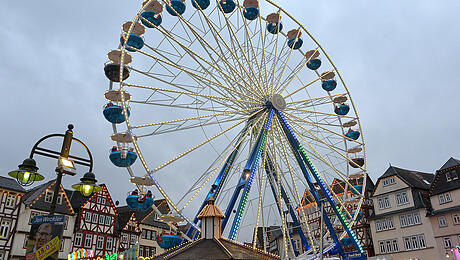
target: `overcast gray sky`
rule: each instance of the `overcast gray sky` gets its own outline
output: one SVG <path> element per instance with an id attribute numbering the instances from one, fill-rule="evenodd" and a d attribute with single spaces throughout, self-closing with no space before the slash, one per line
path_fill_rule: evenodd
<path id="1" fill-rule="evenodd" d="M 419 171 L 434 172 L 450 157 L 460 158 L 459 123 L 460 90 L 459 86 L 460 44 L 460 2 L 456 0 L 448 1 L 292 1 L 276 1 L 311 31 L 334 61 L 348 86 L 360 116 L 367 148 L 369 174 L 374 181 L 385 171 L 389 164 Z M 108 84 L 103 72 L 107 51 L 117 47 L 122 22 L 133 18 L 139 7 L 139 1 L 100 1 L 28 1 L 3 1 L 0 10 L 1 54 L 0 75 L 3 97 L 0 107 L 2 117 L 0 170 L 4 176 L 27 157 L 35 141 L 48 133 L 63 133 L 68 123 L 75 124 L 75 136 L 87 143 L 93 153 L 95 161 L 95 172 L 100 183 L 108 183 L 109 189 L 126 192 L 133 186 L 126 186 L 127 174 L 112 165 L 108 159 L 108 150 L 112 143 L 109 138 L 112 132 L 111 125 L 102 117 L 103 94 Z M 54 177 L 54 160 L 38 157 L 38 165 L 48 180 Z M 65 177 L 65 185 L 78 182 L 78 177 Z M 112 192 L 115 199 L 124 200 L 124 193 Z"/>

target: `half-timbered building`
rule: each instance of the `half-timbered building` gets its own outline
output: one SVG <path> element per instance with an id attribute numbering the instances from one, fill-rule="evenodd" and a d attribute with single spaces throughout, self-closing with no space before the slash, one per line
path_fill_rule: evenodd
<path id="1" fill-rule="evenodd" d="M 137 241 L 139 244 L 139 256 L 150 257 L 161 253 L 165 250 L 161 249 L 156 241 L 156 236 L 165 232 L 169 231 L 169 226 L 165 223 L 158 220 L 159 215 L 154 210 L 150 209 L 145 212 L 133 212 L 126 206 L 118 208 L 119 215 L 118 216 L 118 231 L 120 235 L 120 241 L 119 250 L 120 252 L 128 249 L 135 245 Z M 161 214 L 169 214 L 170 209 L 165 199 L 154 200 L 155 207 L 157 207 Z"/>
<path id="2" fill-rule="evenodd" d="M 75 229 L 73 236 L 73 243 L 71 252 L 77 251 L 78 249 L 83 248 L 93 250 L 95 256 L 102 256 L 106 254 L 110 254 L 117 252 L 118 238 L 115 230 L 118 212 L 106 186 L 101 184 L 102 191 L 93 194 L 88 198 L 83 197 L 79 191 L 72 191 L 70 197 L 71 197 L 72 205 L 77 215 Z"/>
<path id="3" fill-rule="evenodd" d="M 49 213 L 54 193 L 55 180 L 53 180 L 33 188 L 25 193 L 20 204 L 18 222 L 15 232 L 10 257 L 10 259 L 23 259 L 26 254 L 26 247 L 31 227 L 31 223 L 34 216 L 50 214 Z M 75 222 L 75 213 L 67 196 L 65 191 L 61 185 L 57 201 L 55 213 L 65 215 L 66 217 L 63 234 L 63 238 L 61 241 L 61 247 L 58 255 L 58 259 L 67 259 L 67 255 L 71 250 L 71 243 L 73 235 L 73 231 Z"/>
<path id="4" fill-rule="evenodd" d="M 334 179 L 330 186 L 337 195 L 342 198 L 348 212 L 358 215 L 352 229 L 360 242 L 368 257 L 375 255 L 370 226 L 369 219 L 374 213 L 374 208 L 371 196 L 374 191 L 374 184 L 371 179 L 367 176 L 366 181 L 365 189 L 362 193 L 363 197 L 363 202 L 358 213 L 357 209 L 359 202 L 359 195 L 350 188 L 346 186 L 344 181 L 336 179 Z M 316 241 L 319 241 L 320 235 L 321 211 L 309 190 L 306 188 L 302 201 L 303 208 L 313 237 Z M 355 187 L 355 189 L 362 189 L 364 176 L 360 174 L 349 176 L 348 182 Z M 333 210 L 328 203 L 324 203 L 324 210 L 327 214 L 333 224 L 336 217 Z M 352 244 L 343 243 L 344 252 L 357 251 Z M 341 225 L 334 225 L 334 229 L 341 234 L 344 230 Z M 332 244 L 332 237 L 328 236 L 325 243 Z M 319 196 L 323 197 L 320 191 Z M 323 231 L 327 228 L 324 225 Z M 347 193 L 345 197 L 345 192 Z"/>
<path id="5" fill-rule="evenodd" d="M 9 178 L 0 176 L 0 260 L 9 259 L 11 250 L 12 248 L 13 238 L 16 231 L 22 198 L 26 191 L 23 187 L 18 184 L 16 180 Z"/>

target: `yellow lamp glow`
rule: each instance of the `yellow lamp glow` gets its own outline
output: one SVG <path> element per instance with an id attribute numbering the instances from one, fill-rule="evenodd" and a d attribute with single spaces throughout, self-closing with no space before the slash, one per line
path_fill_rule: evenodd
<path id="1" fill-rule="evenodd" d="M 23 175 L 23 179 L 26 183 L 29 179 L 30 177 L 30 172 L 26 171 L 26 173 L 25 171 Z"/>

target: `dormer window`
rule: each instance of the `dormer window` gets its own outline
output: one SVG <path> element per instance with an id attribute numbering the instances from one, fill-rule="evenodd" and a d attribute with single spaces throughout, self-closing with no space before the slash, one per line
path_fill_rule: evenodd
<path id="1" fill-rule="evenodd" d="M 51 203 L 52 201 L 53 196 L 53 192 L 51 191 L 47 191 L 45 195 L 45 202 Z"/>
<path id="2" fill-rule="evenodd" d="M 396 182 L 396 181 L 394 177 L 392 177 L 390 178 L 385 179 L 384 178 L 383 183 L 384 188 L 385 186 L 389 186 L 397 183 Z"/>
<path id="3" fill-rule="evenodd" d="M 458 179 L 458 175 L 455 169 L 450 171 L 449 171 L 445 173 L 447 182 L 449 182 L 453 180 L 457 180 Z"/>
<path id="4" fill-rule="evenodd" d="M 451 176 L 451 172 L 446 172 L 445 176 L 446 174 L 446 178 L 447 182 L 450 182 L 452 180 Z"/>
<path id="5" fill-rule="evenodd" d="M 458 179 L 458 175 L 456 171 L 457 170 L 452 170 L 451 172 L 451 176 L 452 180 L 454 180 Z"/>

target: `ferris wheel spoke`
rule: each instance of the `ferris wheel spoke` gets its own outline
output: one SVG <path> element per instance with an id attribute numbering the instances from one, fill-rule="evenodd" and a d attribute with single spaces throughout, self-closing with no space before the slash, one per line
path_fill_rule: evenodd
<path id="1" fill-rule="evenodd" d="M 195 110 L 206 112 L 219 112 L 223 113 L 228 111 L 228 107 L 227 106 L 217 107 L 213 106 L 205 107 L 205 103 L 200 104 L 194 103 L 185 103 L 181 104 L 177 103 L 160 103 L 160 101 L 154 101 L 156 102 L 150 101 L 130 100 L 130 103 L 141 104 L 155 106 L 169 107 L 178 109 L 191 110 Z"/>
<path id="2" fill-rule="evenodd" d="M 203 70 L 207 72 L 207 75 L 209 75 L 214 78 L 214 80 L 218 81 L 214 75 L 216 73 L 211 73 L 199 60 L 203 61 L 204 62 L 212 68 L 216 70 L 220 75 L 224 75 L 226 76 L 221 78 L 225 80 L 226 80 L 227 84 L 231 85 L 230 82 L 232 82 L 244 88 L 239 82 L 239 81 L 234 78 L 229 76 L 230 75 L 229 73 L 225 73 L 212 62 L 210 62 L 206 60 L 189 48 L 173 37 L 168 32 L 163 29 L 159 29 L 159 27 L 157 27 L 160 32 L 162 32 L 165 37 L 166 38 L 173 41 L 181 47 Z M 156 52 L 159 53 L 158 48 L 153 48 L 145 44 L 147 47 Z M 153 26 L 155 26 L 156 25 L 150 23 L 150 21 L 149 21 L 144 18 L 145 20 Z M 233 92 L 227 92 L 228 94 L 233 95 Z M 163 55 L 161 56 L 165 58 Z M 189 68 L 189 70 L 193 70 L 191 69 Z M 193 40 L 192 43 L 190 44 L 193 44 Z"/>
<path id="3" fill-rule="evenodd" d="M 311 247 L 313 251 L 316 255 L 316 250 L 315 250 L 313 237 L 311 233 L 310 227 L 308 223 L 304 208 L 302 206 L 300 195 L 298 191 L 296 183 L 294 179 L 293 169 L 289 161 L 287 150 L 286 146 L 285 146 L 284 142 L 281 141 L 282 139 L 281 135 L 279 119 L 277 117 L 276 121 L 276 125 L 277 135 L 280 141 L 282 149 L 282 153 L 285 159 L 290 176 L 294 187 L 295 193 L 298 196 L 293 196 L 298 200 L 296 200 L 298 207 L 297 207 L 301 213 L 301 224 L 303 219 L 303 223 L 307 230 L 307 234 L 310 241 L 310 249 Z"/>
<path id="4" fill-rule="evenodd" d="M 210 76 L 214 77 L 214 73 L 210 73 L 203 65 L 196 60 L 196 56 L 197 57 L 202 60 L 208 64 L 222 75 L 225 75 L 222 78 L 228 81 L 228 79 L 235 81 L 240 88 L 245 88 L 243 84 L 242 86 L 237 80 L 227 75 L 231 75 L 231 73 L 225 73 L 214 65 L 218 63 L 213 59 L 213 62 L 209 62 L 204 59 L 199 55 L 195 53 L 175 39 L 163 29 L 162 28 L 161 32 L 166 36 L 173 39 L 176 43 L 182 46 L 189 54 L 203 69 L 207 71 Z M 202 46 L 208 54 L 211 59 L 212 59 L 212 55 L 207 51 L 206 46 Z M 227 91 L 227 93 L 233 96 L 233 91 Z M 251 93 L 255 95 L 258 93 Z M 199 42 L 202 44 L 201 40 Z M 210 46 L 209 43 L 208 46 Z M 232 68 L 231 65 L 230 68 Z"/>
<path id="5" fill-rule="evenodd" d="M 256 58 L 256 54 L 252 40 L 252 34 L 249 33 L 248 25 L 241 9 L 241 7 L 238 0 L 237 0 L 237 4 L 240 16 L 239 16 L 243 21 L 245 32 L 244 31 L 245 39 L 246 41 L 250 43 L 250 46 L 246 47 L 248 48 L 248 55 L 251 49 L 254 56 L 255 63 L 259 72 L 261 71 L 261 67 L 259 63 Z M 245 59 L 248 64 L 251 64 L 248 58 L 245 53 L 247 52 L 242 48 L 242 47 L 231 26 L 229 23 L 228 19 L 226 19 L 227 27 L 229 30 L 229 34 L 231 32 L 241 51 L 241 52 Z M 260 81 L 258 81 L 258 87 L 260 92 L 261 90 L 261 93 L 267 94 L 266 89 L 264 92 L 264 83 Z M 257 77 L 254 71 L 251 66 L 249 66 L 251 70 L 254 77 L 254 78 L 258 78 L 262 80 L 260 77 Z"/>
<path id="6" fill-rule="evenodd" d="M 225 154 L 223 153 L 229 154 L 225 157 L 226 158 L 222 157 L 223 159 L 221 162 L 207 178 L 205 182 L 199 187 L 193 195 L 187 202 L 184 206 L 182 210 L 186 208 L 189 204 L 196 196 L 209 181 L 214 175 L 222 166 L 236 149 L 240 146 L 245 139 L 247 135 L 246 134 L 236 143 L 231 151 L 226 153 L 225 150 L 221 155 Z M 257 124 L 263 117 L 264 116 L 259 116 L 254 124 L 251 125 L 248 132 L 251 132 Z M 234 139 L 227 148 L 228 149 L 233 142 L 237 140 L 238 137 L 246 131 L 244 128 Z"/>
<path id="7" fill-rule="evenodd" d="M 313 147 L 308 143 L 310 142 L 305 141 L 299 133 L 293 128 L 292 128 L 294 132 L 296 132 L 303 140 L 308 146 L 310 151 L 311 150 L 318 155 L 321 161 L 329 166 L 346 184 L 350 186 L 362 200 L 363 196 L 360 191 L 357 190 L 354 186 L 349 183 L 348 178 L 348 177 L 344 175 L 338 170 L 328 161 Z M 318 172 L 320 177 L 327 186 L 328 189 L 330 190 L 336 201 L 338 201 L 341 206 L 341 210 L 342 210 L 346 213 L 348 217 L 351 217 L 351 215 L 344 203 L 337 194 L 334 193 L 331 186 L 330 187 L 329 183 L 321 172 Z"/>
<path id="8" fill-rule="evenodd" d="M 215 85 L 220 87 L 229 91 L 233 91 L 238 94 L 254 101 L 258 101 L 257 100 L 243 93 L 236 91 L 235 90 L 211 80 L 198 74 L 183 68 L 184 67 L 178 66 L 178 65 L 159 58 L 140 50 L 137 50 L 138 52 L 150 57 L 163 63 L 180 70 L 184 72 L 192 78 L 195 78 L 209 83 L 207 85 L 212 89 L 211 85 Z"/>
<path id="9" fill-rule="evenodd" d="M 279 92 L 279 93 L 283 93 L 292 82 L 300 73 L 302 71 L 303 71 L 307 64 L 311 59 L 313 57 L 309 57 L 306 61 L 302 59 L 295 68 L 296 69 L 291 70 L 292 74 L 285 78 L 287 79 L 281 83 L 280 86 L 284 86 Z M 312 83 L 312 81 L 305 86 L 294 92 L 285 97 L 286 98 L 288 97 Z M 321 78 L 322 78 L 321 74 L 318 78 L 313 81 L 314 82 Z M 318 47 L 314 50 L 317 51 L 318 51 L 319 47 Z M 294 70 L 298 69 L 297 70 L 297 71 Z"/>
<path id="10" fill-rule="evenodd" d="M 165 167 L 170 164 L 186 155 L 202 146 L 206 144 L 225 133 L 244 122 L 248 119 L 247 118 L 243 118 L 245 119 L 239 121 L 235 124 L 214 135 L 195 146 L 184 152 L 178 155 L 172 159 L 160 165 L 154 169 L 154 173 L 155 172 Z M 258 114 L 258 113 L 263 110 L 260 110 L 253 113 L 249 116 L 249 118 Z"/>
<path id="11" fill-rule="evenodd" d="M 219 44 L 218 45 L 219 49 L 221 50 L 220 53 L 215 50 L 212 46 L 212 45 L 207 42 L 195 29 L 182 15 L 178 15 L 179 20 L 187 26 L 194 33 L 195 37 L 197 37 L 201 40 L 198 42 L 202 43 L 203 41 L 207 45 L 202 47 L 205 48 L 210 48 L 215 54 L 219 56 L 219 58 L 226 63 L 231 68 L 233 67 L 232 66 L 225 57 L 225 55 L 221 48 Z M 225 44 L 228 50 L 233 57 L 234 55 L 232 51 L 228 46 L 225 41 L 223 43 Z M 245 70 L 243 66 L 240 61 L 236 58 L 238 62 L 241 67 Z M 170 4 L 166 1 L 163 1 L 163 2 L 171 8 Z M 250 86 L 245 80 L 243 76 L 241 78 L 246 84 Z M 206 15 L 205 17 L 208 21 L 209 20 Z M 245 71 L 248 76 L 250 75 Z M 212 29 L 216 30 L 215 29 L 214 26 Z M 216 38 L 215 38 L 216 42 L 218 42 Z M 214 38 L 215 36 L 213 32 L 213 34 Z M 219 32 L 218 35 L 220 36 Z"/>
<path id="12" fill-rule="evenodd" d="M 239 58 L 235 56 L 235 48 L 231 48 L 221 35 L 219 30 L 217 29 L 215 24 L 203 13 L 203 17 L 204 17 L 209 27 L 213 32 L 214 37 L 216 42 L 220 42 L 224 44 L 224 45 L 231 55 L 237 62 L 239 66 L 245 73 L 254 86 L 260 86 L 260 82 L 258 82 L 255 76 L 252 66 L 248 66 L 251 73 L 247 71 L 245 67 L 241 62 Z M 238 44 L 240 52 L 248 64 L 250 63 L 244 51 L 228 21 L 227 16 L 226 18 L 224 14 L 224 18 L 227 26 L 223 26 L 228 28 L 228 33 L 232 44 L 234 39 Z M 223 51 L 220 44 L 218 44 L 219 48 L 223 55 Z M 224 12 L 219 12 L 222 13 Z M 233 34 L 233 39 L 232 37 Z"/>
<path id="13" fill-rule="evenodd" d="M 293 91 L 285 96 L 283 97 L 286 99 L 300 91 L 306 88 L 312 84 L 316 82 L 322 78 L 321 76 L 320 76 L 306 84 L 299 88 Z M 333 71 L 332 69 L 331 71 L 327 72 L 329 73 Z M 282 92 L 279 93 L 283 93 L 284 89 Z"/>
<path id="14" fill-rule="evenodd" d="M 250 101 L 244 100 L 239 100 L 231 98 L 221 97 L 209 95 L 202 94 L 186 91 L 173 90 L 154 87 L 140 85 L 134 84 L 124 83 L 122 84 L 126 86 L 139 88 L 152 90 L 158 92 L 181 94 L 194 97 L 199 97 L 206 98 L 212 100 L 222 100 L 231 101 L 235 103 L 246 103 L 255 105 L 259 105 L 261 103 L 259 102 Z M 231 108 L 231 106 L 228 107 Z"/>
<path id="15" fill-rule="evenodd" d="M 292 114 L 285 111 L 284 114 L 290 115 L 289 116 L 306 123 L 321 129 L 338 136 L 347 140 L 352 141 L 360 145 L 364 145 L 360 142 L 357 140 L 352 139 L 344 135 L 345 134 L 338 133 L 327 128 L 321 126 L 310 121 Z M 297 122 L 296 124 L 298 124 Z"/>
<path id="16" fill-rule="evenodd" d="M 284 74 L 287 66 L 288 66 L 289 61 L 294 50 L 294 48 L 290 48 L 289 54 L 286 60 L 283 62 L 284 64 L 283 70 L 281 72 L 278 76 L 278 81 L 274 89 L 278 89 L 279 85 Z M 301 28 L 299 28 L 297 33 L 296 38 L 299 37 Z"/>
<path id="17" fill-rule="evenodd" d="M 246 116 L 241 116 L 243 117 L 230 117 L 216 121 L 212 121 L 211 119 L 207 119 L 205 122 L 201 121 L 189 124 L 188 125 L 184 122 L 181 124 L 173 125 L 169 125 L 165 126 L 165 125 L 158 126 L 151 132 L 147 134 L 139 135 L 138 134 L 137 138 L 141 138 L 149 136 L 158 135 L 168 133 L 177 132 L 185 130 L 188 130 L 196 128 L 202 128 L 215 125 L 220 125 L 226 123 L 233 122 L 247 118 Z"/>
<path id="18" fill-rule="evenodd" d="M 263 59 L 264 71 L 264 77 L 261 78 L 264 78 L 266 80 L 268 80 L 267 73 L 267 67 L 266 48 L 265 41 L 268 34 L 267 31 L 263 25 L 262 27 L 262 17 L 263 16 L 259 15 L 259 28 L 260 28 L 259 32 L 260 38 L 262 42 L 262 51 L 261 64 Z M 268 83 L 267 81 L 265 84 L 265 85 L 267 89 L 269 88 Z M 272 88 L 270 91 L 272 97 L 274 93 Z M 261 10 L 260 6 L 260 2 L 258 2 L 258 6 L 259 10 Z M 259 74 L 263 75 L 261 70 Z M 281 10 L 278 10 L 278 15 L 280 11 Z M 277 34 L 277 37 L 279 37 L 279 34 Z M 262 36 L 263 34 L 263 38 Z"/>
<path id="19" fill-rule="evenodd" d="M 250 111 L 263 109 L 263 107 L 255 107 L 253 108 L 245 109 L 229 111 L 225 112 L 212 114 L 193 117 L 185 118 L 178 119 L 160 122 L 154 123 L 131 126 L 131 129 L 141 128 L 148 127 L 163 125 L 172 124 L 185 121 L 197 120 L 205 118 L 216 118 L 219 116 L 234 114 L 240 114 L 244 115 L 245 113 L 242 112 L 250 112 Z"/>
<path id="20" fill-rule="evenodd" d="M 332 98 L 335 97 L 344 96 L 348 94 L 346 93 L 340 93 L 332 95 L 324 96 L 313 98 L 306 99 L 293 101 L 289 102 L 286 102 L 288 108 L 291 105 L 297 105 L 296 108 L 303 108 L 333 103 Z"/>
<path id="21" fill-rule="evenodd" d="M 278 154 L 277 150 L 277 146 L 273 146 L 275 147 L 272 147 L 272 151 L 274 159 L 274 163 L 275 171 L 279 173 L 275 175 L 278 178 L 276 178 L 278 190 L 277 189 L 278 194 L 278 198 L 274 198 L 278 201 L 281 218 L 282 226 L 283 239 L 284 243 L 284 248 L 285 256 L 287 257 L 288 248 L 287 245 L 287 240 L 289 240 L 285 238 L 289 237 L 287 229 L 286 222 L 283 212 L 283 203 L 281 193 L 281 176 L 280 178 L 281 172 L 277 159 L 277 154 Z M 274 143 L 274 136 L 273 134 L 271 135 L 272 143 Z M 272 130 L 273 132 L 273 127 Z"/>
<path id="22" fill-rule="evenodd" d="M 337 118 L 337 117 L 353 119 L 357 119 L 357 118 L 353 116 L 341 115 L 329 113 L 312 110 L 303 109 L 299 108 L 291 107 L 286 107 L 287 110 L 293 110 L 293 112 L 297 112 L 300 114 L 310 113 L 324 116 Z"/>
<path id="23" fill-rule="evenodd" d="M 305 140 L 300 133 L 293 128 L 293 131 L 299 134 L 303 140 L 309 147 L 313 151 L 321 158 L 324 163 L 328 165 L 331 169 L 333 169 L 336 174 L 340 176 L 343 180 L 348 182 L 347 179 L 348 177 L 344 175 L 338 170 L 318 152 L 315 148 L 310 145 L 310 143 Z M 331 149 L 337 154 L 339 155 L 348 162 L 351 160 L 347 157 L 347 156 L 343 154 L 335 147 L 325 142 L 319 138 L 310 131 L 306 129 L 301 125 L 291 119 L 289 120 L 298 126 L 304 131 L 305 131 L 315 138 L 318 141 L 322 143 Z M 359 195 L 360 193 L 355 188 L 355 190 Z M 290 118 L 287 115 L 286 118 Z M 363 171 L 365 170 L 360 167 Z"/>

